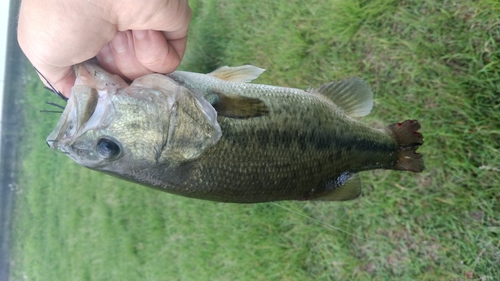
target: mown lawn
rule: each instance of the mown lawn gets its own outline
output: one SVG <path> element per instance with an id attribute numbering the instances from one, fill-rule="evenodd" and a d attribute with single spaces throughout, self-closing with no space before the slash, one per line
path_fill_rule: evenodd
<path id="1" fill-rule="evenodd" d="M 184 198 L 148 189 L 82 168 L 66 157 L 47 148 L 45 138 L 55 126 L 59 115 L 39 112 L 45 100 L 56 100 L 41 89 L 41 84 L 32 74 L 27 80 L 24 102 L 25 134 L 19 148 L 23 156 L 20 163 L 19 184 L 16 190 L 12 244 L 11 280 L 497 280 L 500 273 L 500 2 L 496 0 L 472 1 L 396 0 L 266 1 L 190 1 L 195 12 L 188 49 L 182 69 L 207 72 L 223 65 L 253 64 L 268 69 L 256 82 L 302 88 L 352 76 L 362 77 L 373 87 L 376 103 L 374 110 L 363 121 L 379 127 L 407 119 L 419 119 L 426 142 L 419 151 L 424 154 L 427 168 L 422 174 L 381 171 L 363 173 L 364 196 L 354 201 L 341 203 L 286 202 L 246 205 L 216 203 Z"/>

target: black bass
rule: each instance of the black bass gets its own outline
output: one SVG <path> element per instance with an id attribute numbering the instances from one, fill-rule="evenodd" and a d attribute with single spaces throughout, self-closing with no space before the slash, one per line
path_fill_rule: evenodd
<path id="1" fill-rule="evenodd" d="M 90 61 L 75 67 L 77 80 L 58 124 L 46 141 L 49 146 L 66 154 L 80 165 L 163 191 L 194 198 L 225 202 L 250 203 L 283 200 L 347 200 L 357 198 L 361 192 L 359 172 L 374 169 L 387 169 L 420 172 L 424 169 L 423 157 L 415 151 L 423 142 L 419 122 L 411 120 L 393 124 L 383 129 L 371 128 L 354 119 L 369 114 L 373 105 L 372 91 L 361 79 L 355 78 L 328 83 L 316 89 L 305 90 L 248 83 L 264 71 L 254 66 L 222 67 L 208 74 L 177 71 L 169 75 L 151 74 L 138 78 L 129 85 L 120 77 L 108 73 Z"/>

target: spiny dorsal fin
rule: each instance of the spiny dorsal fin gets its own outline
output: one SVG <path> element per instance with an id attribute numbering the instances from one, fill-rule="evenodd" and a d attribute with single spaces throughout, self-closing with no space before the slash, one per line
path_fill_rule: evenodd
<path id="1" fill-rule="evenodd" d="M 324 201 L 342 201 L 355 199 L 361 195 L 361 179 L 357 173 L 353 174 L 345 173 L 335 180 L 331 182 L 333 190 L 321 196 L 320 196 L 311 200 Z"/>
<path id="2" fill-rule="evenodd" d="M 213 92 L 205 97 L 212 105 L 219 115 L 231 118 L 247 118 L 258 117 L 266 115 L 269 113 L 269 109 L 263 101 L 259 99 L 236 95 L 226 95 L 221 93 Z"/>
<path id="3" fill-rule="evenodd" d="M 320 87 L 321 88 L 311 90 L 310 92 L 320 94 L 327 97 L 343 110 L 346 114 L 352 117 L 361 117 L 369 114 L 373 106 L 373 94 L 369 86 L 360 78 L 355 77 L 340 81 L 327 83 Z"/>
<path id="4" fill-rule="evenodd" d="M 242 65 L 244 66 L 233 67 L 223 66 L 207 74 L 213 76 L 226 81 L 235 82 L 239 82 L 243 83 L 250 82 L 255 79 L 266 70 L 252 65 Z"/>

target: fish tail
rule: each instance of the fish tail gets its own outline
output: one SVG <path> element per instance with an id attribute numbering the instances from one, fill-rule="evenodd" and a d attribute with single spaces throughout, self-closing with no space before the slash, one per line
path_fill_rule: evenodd
<path id="1" fill-rule="evenodd" d="M 421 127 L 417 120 L 407 120 L 401 123 L 395 123 L 390 125 L 386 128 L 393 136 L 399 146 L 399 149 L 396 162 L 392 169 L 397 170 L 402 170 L 416 172 L 422 172 L 425 168 L 422 154 L 415 152 L 424 142 L 422 134 L 418 131 Z"/>

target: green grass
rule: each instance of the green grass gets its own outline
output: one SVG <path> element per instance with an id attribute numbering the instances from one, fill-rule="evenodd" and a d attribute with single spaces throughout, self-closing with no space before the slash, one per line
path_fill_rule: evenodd
<path id="1" fill-rule="evenodd" d="M 427 169 L 421 174 L 380 171 L 363 173 L 364 197 L 345 203 L 286 202 L 248 205 L 214 203 L 184 198 L 148 189 L 79 167 L 65 156 L 50 151 L 43 142 L 57 122 L 58 115 L 38 113 L 47 97 L 34 75 L 28 79 L 23 113 L 27 132 L 19 147 L 23 155 L 14 212 L 11 280 L 465 280 L 494 280 L 500 276 L 500 6 L 498 0 L 430 1 L 343 0 L 306 2 L 302 1 L 206 1 L 190 1 L 195 12 L 183 69 L 208 72 L 221 65 L 253 64 L 268 69 L 256 82 L 302 88 L 351 76 L 361 76 L 373 86 L 376 102 L 374 110 L 363 121 L 378 127 L 407 119 L 419 119 L 426 142 L 420 150 L 425 156 Z"/>

